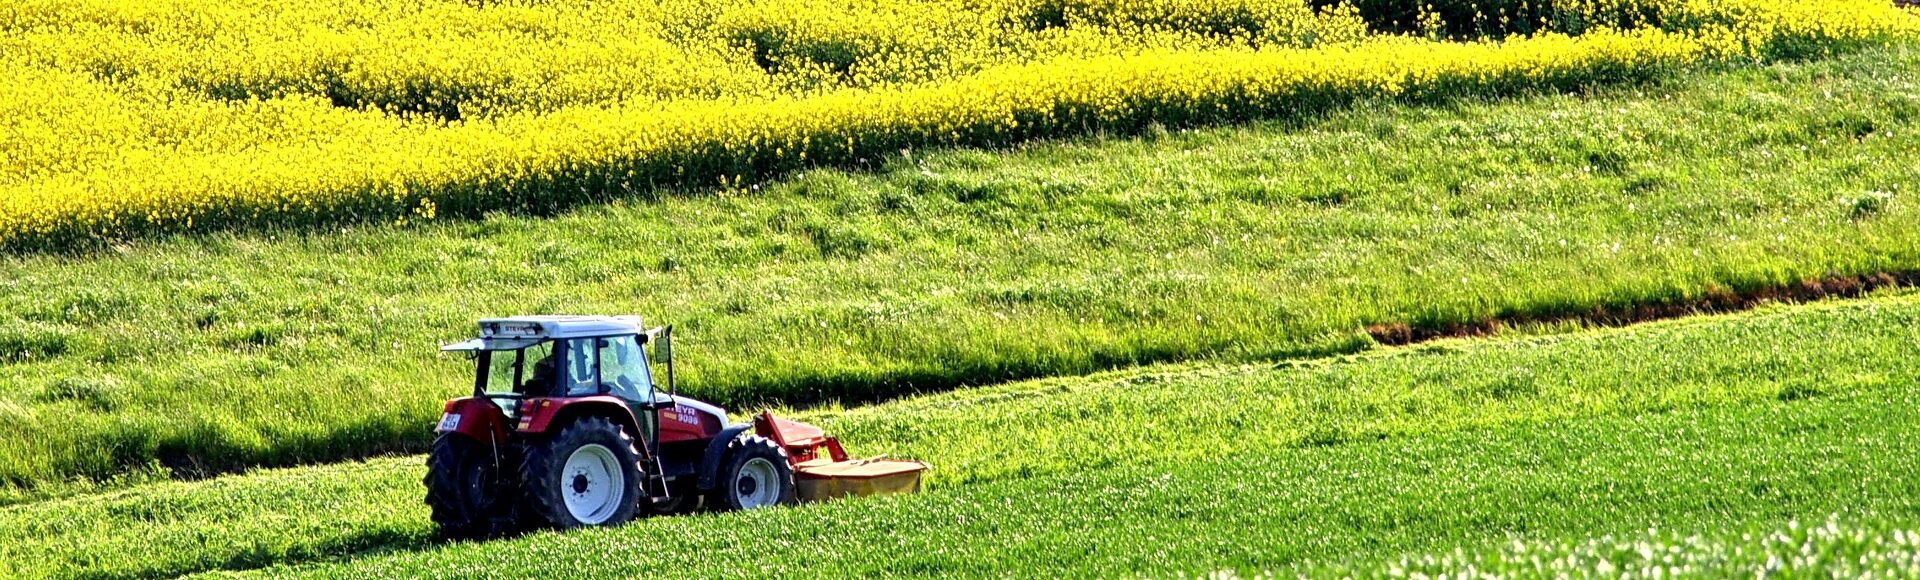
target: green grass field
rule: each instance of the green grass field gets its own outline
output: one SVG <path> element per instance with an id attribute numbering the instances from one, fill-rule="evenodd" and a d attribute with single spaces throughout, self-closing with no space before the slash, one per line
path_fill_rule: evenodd
<path id="1" fill-rule="evenodd" d="M 655 518 L 620 527 L 479 543 L 435 544 L 417 480 L 423 471 L 418 457 L 268 471 L 0 508 L 0 575 L 144 577 L 277 566 L 268 573 L 328 576 L 648 576 L 753 577 L 922 573 L 969 575 L 1189 575 L 1219 570 L 1374 574 L 1411 561 L 1421 570 L 1511 566 L 1513 545 L 1569 553 L 1570 564 L 1606 576 L 1598 561 L 1641 539 L 1699 553 L 1704 563 L 1741 574 L 1760 569 L 1752 551 L 1730 560 L 1711 557 L 1731 550 L 1796 548 L 1770 536 L 1728 535 L 1838 519 L 1860 532 L 1802 538 L 1845 554 L 1875 555 L 1861 570 L 1910 570 L 1903 531 L 1920 515 L 1920 485 L 1911 458 L 1920 452 L 1920 309 L 1920 294 L 1903 294 L 1562 335 L 1457 341 L 1273 365 L 1187 364 L 967 389 L 856 408 L 802 414 L 845 437 L 857 452 L 911 454 L 936 464 L 925 493 L 732 514 Z"/>
<path id="2" fill-rule="evenodd" d="M 1920 208 L 1909 199 L 1920 180 L 1920 103 L 1912 79 L 1920 54 L 1905 44 L 1822 60 L 1697 72 L 1655 84 L 1482 102 L 1369 103 L 1314 118 L 1241 127 L 1038 143 L 1003 151 L 911 151 L 874 162 L 871 171 L 819 170 L 742 191 L 678 192 L 551 217 L 511 216 L 412 227 L 226 234 L 147 242 L 87 256 L 0 256 L 0 420 L 0 501 L 18 502 L 118 487 L 164 477 L 329 461 L 423 448 L 440 400 L 465 391 L 469 369 L 434 348 L 469 334 L 475 317 L 540 312 L 638 313 L 679 328 L 686 393 L 725 404 L 851 405 L 971 385 L 1169 362 L 1255 363 L 1369 351 L 1368 324 L 1435 329 L 1507 317 L 1571 315 L 1775 288 L 1824 277 L 1920 270 Z M 994 481 L 996 468 L 941 470 L 941 482 Z M 1369 430 L 1328 424 L 1312 437 L 1366 436 Z"/>
<path id="3" fill-rule="evenodd" d="M 656 190 L 606 203 L 396 223 L 219 228 L 173 237 L 137 234 L 81 249 L 0 252 L 0 566 L 0 578 L 318 577 L 1550 577 L 1920 577 L 1920 286 L 1920 43 L 1838 42 L 1816 31 L 1754 55 L 1606 74 L 1529 93 L 1484 78 L 1442 82 L 1409 100 L 1324 103 L 1243 125 L 1121 124 L 1006 131 L 1077 137 L 1010 142 L 1000 149 L 904 150 L 720 189 Z M 536 313 L 638 314 L 675 327 L 680 392 L 750 413 L 766 406 L 839 435 L 854 454 L 920 458 L 931 464 L 922 493 L 729 513 L 645 518 L 620 527 L 536 532 L 485 542 L 442 541 L 423 502 L 424 450 L 443 401 L 472 389 L 470 362 L 436 348 L 471 335 L 475 318 Z M 1406 3 L 1361 2 L 1371 21 L 1465 38 L 1490 34 L 1480 0 L 1442 2 L 1453 21 L 1381 21 Z M 607 182 L 592 168 L 575 166 L 502 188 Z M 577 186 L 531 193 L 558 199 L 619 197 Z"/>

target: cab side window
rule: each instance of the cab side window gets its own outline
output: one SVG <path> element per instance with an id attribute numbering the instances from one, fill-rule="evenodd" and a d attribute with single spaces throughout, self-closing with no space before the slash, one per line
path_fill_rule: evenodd
<path id="1" fill-rule="evenodd" d="M 556 362 L 553 357 L 554 347 L 552 343 L 543 342 L 517 351 L 498 351 L 490 353 L 488 374 L 486 382 L 486 391 L 490 393 L 513 393 L 534 396 L 544 396 L 552 386 Z"/>
<path id="2" fill-rule="evenodd" d="M 597 352 L 596 339 L 573 339 L 567 341 L 564 355 L 566 374 L 564 385 L 567 396 L 585 396 L 599 394 L 599 386 L 597 378 L 599 372 L 595 360 Z"/>
<path id="3" fill-rule="evenodd" d="M 651 403 L 653 395 L 653 385 L 647 360 L 635 336 L 620 337 L 601 339 L 599 353 L 601 381 L 612 394 L 631 401 Z"/>

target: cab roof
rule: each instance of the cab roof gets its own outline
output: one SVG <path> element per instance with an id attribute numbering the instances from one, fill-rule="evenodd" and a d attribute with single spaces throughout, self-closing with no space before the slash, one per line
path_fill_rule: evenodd
<path id="1" fill-rule="evenodd" d="M 641 334 L 646 332 L 642 319 L 636 316 L 538 315 L 479 320 L 481 338 L 535 338 L 554 339 L 596 337 L 629 334 Z"/>
<path id="2" fill-rule="evenodd" d="M 648 332 L 639 316 L 536 315 L 479 320 L 480 337 L 441 348 L 446 351 L 491 350 L 514 350 L 549 340 L 643 334 Z"/>

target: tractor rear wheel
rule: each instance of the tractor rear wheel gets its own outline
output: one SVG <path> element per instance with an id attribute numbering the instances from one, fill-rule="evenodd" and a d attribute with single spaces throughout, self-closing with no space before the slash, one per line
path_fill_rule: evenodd
<path id="1" fill-rule="evenodd" d="M 547 440 L 530 444 L 521 464 L 521 475 L 530 511 L 554 526 L 562 529 L 586 526 L 617 525 L 632 519 L 639 505 L 644 501 L 638 451 L 631 435 L 615 423 L 600 417 L 588 417 L 571 424 Z"/>
<path id="2" fill-rule="evenodd" d="M 504 533 L 511 528 L 513 503 L 508 497 L 510 490 L 500 481 L 499 470 L 488 445 L 458 434 L 449 433 L 439 436 L 433 444 L 427 460 L 428 471 L 422 482 L 427 488 L 426 503 L 431 507 L 431 518 L 438 525 L 441 536 L 453 539 L 484 539 Z"/>
<path id="3" fill-rule="evenodd" d="M 751 436 L 731 441 L 718 473 L 719 477 L 706 503 L 720 511 L 741 510 L 794 503 L 796 491 L 792 470 L 787 460 L 787 453 L 771 440 L 760 436 Z"/>

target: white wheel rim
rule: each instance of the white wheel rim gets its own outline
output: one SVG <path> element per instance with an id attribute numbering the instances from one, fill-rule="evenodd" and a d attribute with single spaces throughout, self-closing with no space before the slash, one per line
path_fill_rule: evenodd
<path id="1" fill-rule="evenodd" d="M 569 457 L 562 472 L 560 484 L 569 514 L 581 524 L 594 525 L 608 521 L 618 510 L 626 492 L 625 476 L 614 453 L 608 448 L 598 443 L 578 447 Z"/>
<path id="2" fill-rule="evenodd" d="M 777 502 L 780 490 L 775 466 L 765 458 L 753 458 L 746 462 L 739 471 L 739 476 L 734 487 L 739 504 L 744 510 L 771 505 Z"/>

